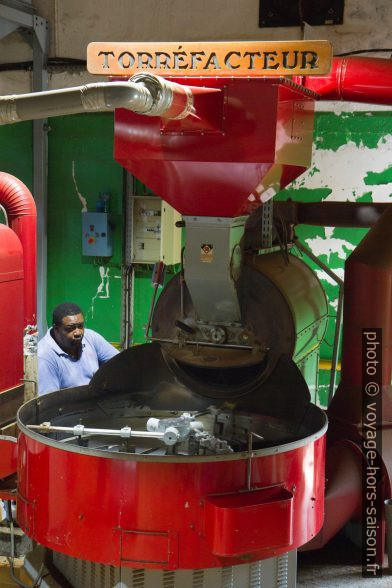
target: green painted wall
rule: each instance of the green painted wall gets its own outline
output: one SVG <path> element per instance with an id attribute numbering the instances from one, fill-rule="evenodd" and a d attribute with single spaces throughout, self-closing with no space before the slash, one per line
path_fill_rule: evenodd
<path id="1" fill-rule="evenodd" d="M 140 344 L 145 342 L 145 329 L 147 324 L 153 293 L 153 287 L 151 281 L 153 266 L 141 266 L 135 270 L 134 285 L 134 306 L 133 329 L 133 334 L 132 338 L 133 344 Z M 172 266 L 166 268 L 164 283 L 164 287 L 181 267 L 179 266 Z M 157 300 L 162 291 L 162 288 L 158 288 Z"/>
<path id="2" fill-rule="evenodd" d="M 328 201 L 377 202 L 392 202 L 392 112 L 385 111 L 347 113 L 320 112 L 316 116 L 315 124 L 313 161 L 310 169 L 276 197 L 280 200 L 290 199 L 311 202 Z M 344 277 L 344 261 L 368 231 L 364 229 L 298 226 L 296 232 L 298 237 L 326 264 L 342 278 Z M 311 262 L 306 258 L 307 263 L 317 271 L 328 298 L 330 319 L 326 336 L 320 348 L 321 359 L 331 359 L 338 293 L 338 286 Z M 318 391 L 319 403 L 325 407 L 328 394 L 330 371 L 320 369 Z"/>
<path id="3" fill-rule="evenodd" d="M 79 304 L 84 311 L 87 326 L 96 330 L 112 342 L 120 342 L 121 320 L 121 278 L 123 215 L 123 169 L 113 159 L 113 115 L 104 113 L 62 117 L 51 119 L 49 137 L 48 226 L 48 277 L 47 304 L 49 325 L 51 309 L 62 301 L 71 300 Z M 96 201 L 102 192 L 111 192 L 109 208 L 113 225 L 113 255 L 108 261 L 82 255 L 82 218 L 83 198 L 87 203 L 87 210 L 94 213 Z"/>
<path id="4" fill-rule="evenodd" d="M 0 171 L 5 171 L 17 177 L 23 181 L 30 190 L 32 189 L 33 168 L 31 155 L 32 151 L 32 122 L 24 122 L 17 125 L 9 125 L 0 127 Z M 0 223 L 6 222 L 0 209 Z"/>
<path id="5" fill-rule="evenodd" d="M 113 115 L 105 113 L 73 116 L 50 119 L 50 128 L 48 136 L 48 252 L 47 311 L 48 325 L 51 321 L 51 312 L 54 306 L 68 300 L 77 302 L 84 309 L 87 326 L 98 331 L 112 342 L 120 342 L 122 238 L 123 226 L 123 170 L 113 159 Z M 94 211 L 99 192 L 111 192 L 110 210 L 114 228 L 114 253 L 110 260 L 101 260 L 82 256 L 82 203 L 79 196 L 86 199 L 88 211 Z M 32 124 L 28 122 L 0 127 L 0 169 L 19 177 L 32 191 Z"/>
<path id="6" fill-rule="evenodd" d="M 23 122 L 17 124 L 0 126 L 0 170 L 14 175 L 24 182 L 29 189 L 32 189 L 33 174 L 32 157 L 32 122 Z"/>

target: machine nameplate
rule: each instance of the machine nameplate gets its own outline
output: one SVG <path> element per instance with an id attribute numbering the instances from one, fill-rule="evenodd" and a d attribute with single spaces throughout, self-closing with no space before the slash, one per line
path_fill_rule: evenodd
<path id="1" fill-rule="evenodd" d="M 175 76 L 254 76 L 319 75 L 328 73 L 331 67 L 332 47 L 329 41 L 308 41 L 220 42 L 148 43 L 94 42 L 89 44 L 87 50 L 87 68 L 90 73 L 102 75 L 130 75 L 142 71 L 157 74 Z"/>

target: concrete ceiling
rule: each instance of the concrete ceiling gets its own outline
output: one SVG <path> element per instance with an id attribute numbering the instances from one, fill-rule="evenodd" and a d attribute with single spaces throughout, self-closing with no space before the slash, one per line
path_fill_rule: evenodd
<path id="1" fill-rule="evenodd" d="M 255 40 L 296 39 L 301 37 L 300 27 L 264 29 L 258 27 L 259 0 L 51 0 L 31 0 L 38 15 L 48 19 L 50 26 L 50 57 L 85 59 L 87 44 L 92 41 L 146 41 L 229 40 L 251 39 Z M 388 48 L 392 43 L 389 39 L 392 26 L 392 10 L 390 0 L 345 0 L 344 24 L 332 26 L 305 27 L 305 38 L 328 39 L 333 43 L 335 54 L 359 49 Z M 5 63 L 32 60 L 31 49 L 20 32 L 15 32 L 0 41 L 0 62 Z M 0 72 L 0 94 L 30 91 L 30 76 L 28 72 Z M 54 88 L 85 83 L 93 78 L 82 71 L 76 71 L 50 73 L 50 87 Z"/>

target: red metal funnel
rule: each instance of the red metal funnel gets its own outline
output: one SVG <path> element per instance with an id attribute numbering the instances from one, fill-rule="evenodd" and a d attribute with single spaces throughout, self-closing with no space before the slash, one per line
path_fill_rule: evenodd
<path id="1" fill-rule="evenodd" d="M 314 101 L 315 94 L 283 78 L 207 78 L 192 78 L 192 92 L 194 99 L 194 114 L 180 120 L 168 120 L 158 117 L 146 117 L 121 109 L 115 111 L 115 159 L 183 215 L 233 217 L 248 212 L 260 202 L 260 197 L 271 197 L 303 172 L 310 165 L 312 144 Z M 188 79 L 170 79 L 180 84 L 186 84 Z M 200 94 L 193 90 L 200 88 Z"/>

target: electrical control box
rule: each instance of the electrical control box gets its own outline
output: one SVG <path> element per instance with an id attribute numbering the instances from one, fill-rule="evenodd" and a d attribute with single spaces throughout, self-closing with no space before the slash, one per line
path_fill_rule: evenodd
<path id="1" fill-rule="evenodd" d="M 109 214 L 105 212 L 82 212 L 82 255 L 86 256 L 105 257 L 110 257 L 112 254 L 112 233 L 109 218 Z"/>
<path id="2" fill-rule="evenodd" d="M 181 229 L 175 226 L 176 221 L 181 221 L 181 216 L 176 210 L 156 196 L 133 196 L 132 233 L 132 249 L 131 253 L 132 263 L 154 263 L 160 260 L 169 265 L 180 263 L 181 255 Z"/>

